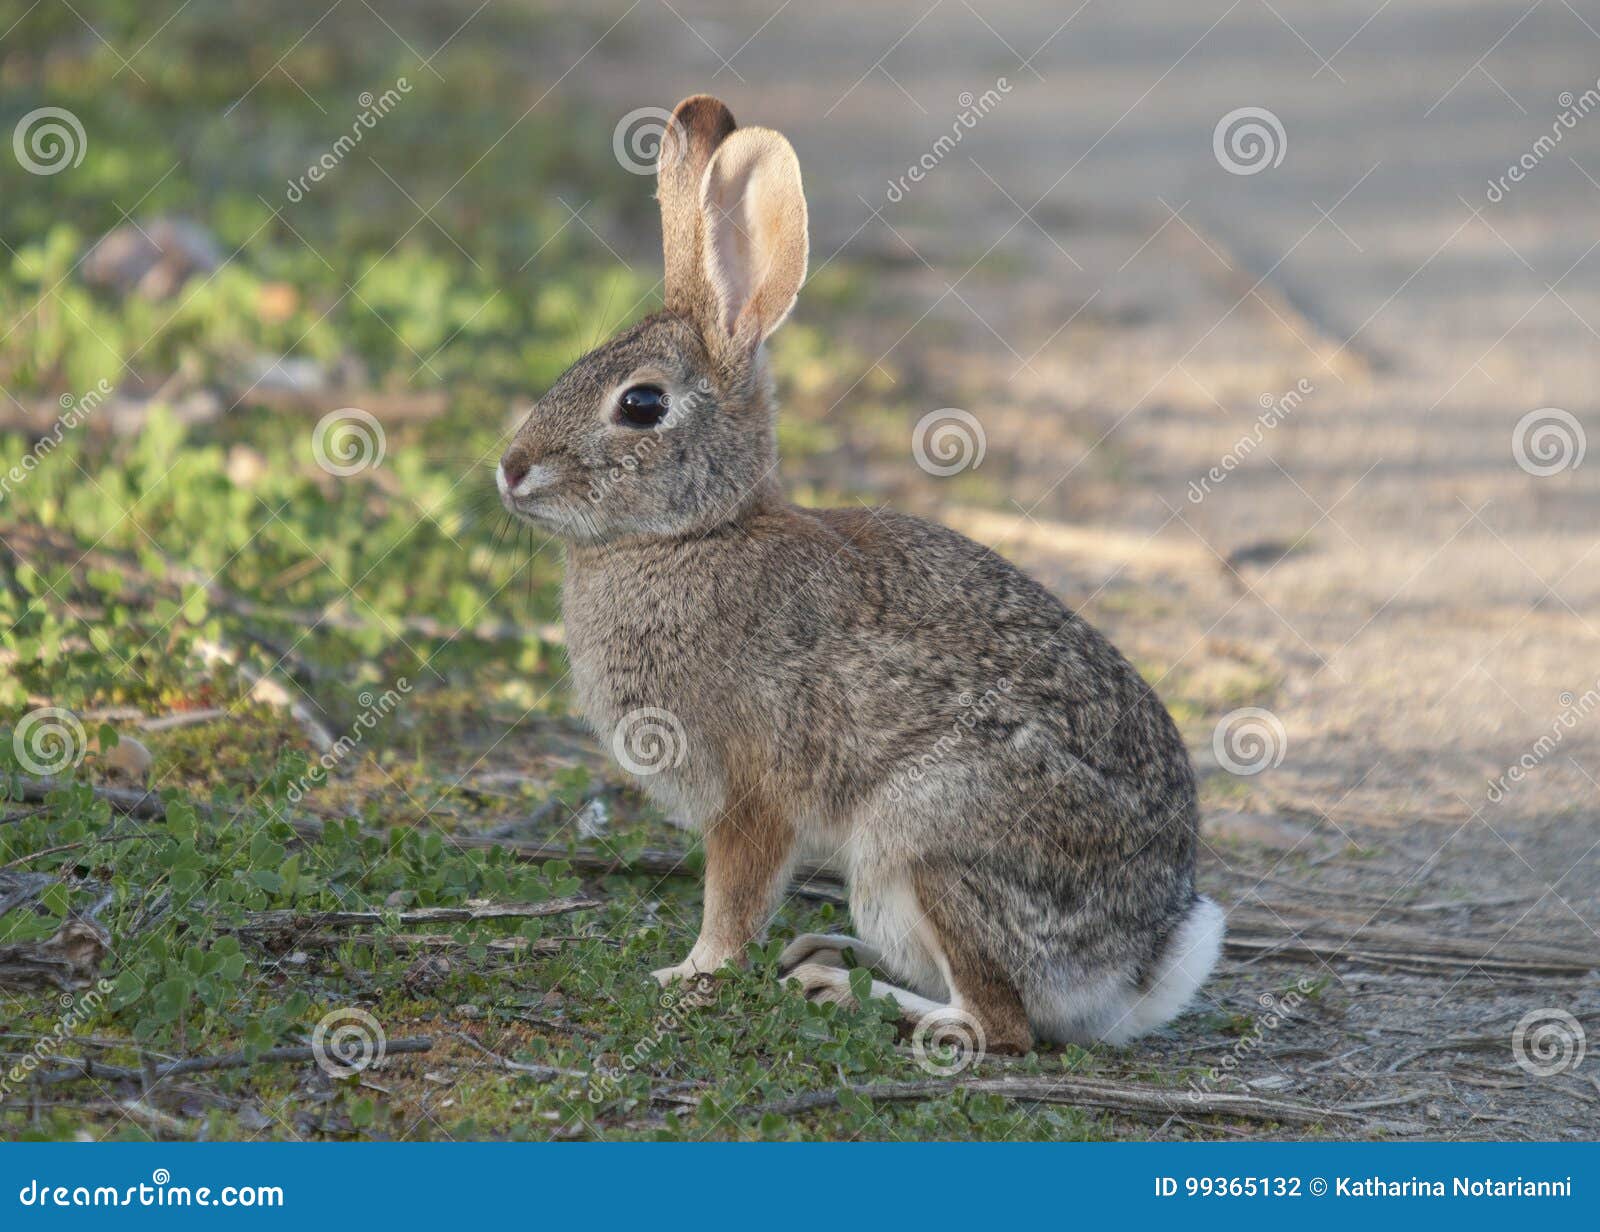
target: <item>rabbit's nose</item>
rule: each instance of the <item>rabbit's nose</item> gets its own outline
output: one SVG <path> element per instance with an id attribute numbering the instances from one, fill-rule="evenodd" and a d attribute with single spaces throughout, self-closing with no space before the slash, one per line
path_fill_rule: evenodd
<path id="1" fill-rule="evenodd" d="M 514 489 L 526 477 L 531 465 L 531 460 L 528 455 L 520 451 L 514 449 L 507 452 L 503 457 L 500 464 L 506 488 Z"/>

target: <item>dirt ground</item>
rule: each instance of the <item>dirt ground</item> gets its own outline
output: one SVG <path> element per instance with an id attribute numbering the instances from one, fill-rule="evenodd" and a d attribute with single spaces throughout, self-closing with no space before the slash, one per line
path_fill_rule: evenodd
<path id="1" fill-rule="evenodd" d="M 727 98 L 740 120 L 782 128 L 798 147 L 813 217 L 813 273 L 837 262 L 865 272 L 862 299 L 823 322 L 803 295 L 799 312 L 859 353 L 860 378 L 822 412 L 843 442 L 809 477 L 940 518 L 1008 552 L 1107 630 L 1177 706 L 1206 786 L 1205 886 L 1230 906 L 1233 939 L 1207 1008 L 1129 1063 L 1214 1064 L 1218 1089 L 1275 1091 L 1369 1118 L 1360 1130 L 1451 1137 L 1594 1137 L 1600 1126 L 1600 1071 L 1592 1058 L 1547 1075 L 1517 1064 L 1513 1030 L 1532 1011 L 1571 1014 L 1554 1028 L 1578 1053 L 1600 1025 L 1600 698 L 1600 569 L 1596 459 L 1581 460 L 1600 376 L 1600 116 L 1582 113 L 1600 54 L 1600 5 L 1592 3 L 1082 3 L 743 4 L 644 0 L 626 11 L 562 83 L 618 113 L 707 89 Z M 924 473 L 911 454 L 914 424 L 942 407 L 965 410 L 983 462 L 951 477 Z M 1267 110 L 1266 151 L 1219 143 L 1218 122 L 1240 107 Z M 853 411 L 864 401 L 890 402 L 904 420 L 897 449 Z M 607 237 L 629 261 L 653 259 L 651 238 Z M 1303 979 L 1317 992 L 1278 1014 Z M 1527 774 L 1492 787 L 1520 759 Z"/>

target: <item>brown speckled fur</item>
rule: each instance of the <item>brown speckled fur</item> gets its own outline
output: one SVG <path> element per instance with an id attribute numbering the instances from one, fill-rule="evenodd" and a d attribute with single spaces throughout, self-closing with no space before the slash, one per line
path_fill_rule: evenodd
<path id="1" fill-rule="evenodd" d="M 1196 795 L 1188 757 L 1173 722 L 1152 690 L 1105 638 L 994 552 L 936 524 L 881 509 L 803 510 L 784 502 L 776 477 L 775 404 L 759 345 L 787 312 L 805 266 L 805 213 L 792 153 L 777 134 L 735 127 L 726 107 L 700 96 L 677 108 L 687 132 L 661 182 L 669 305 L 578 361 L 539 402 L 506 453 L 506 473 L 542 467 L 539 490 L 513 503 L 520 516 L 567 541 L 564 616 L 577 702 L 605 745 L 633 711 L 667 710 L 683 729 L 683 760 L 639 781 L 663 807 L 703 828 L 708 862 L 705 923 L 691 957 L 662 978 L 717 968 L 758 936 L 799 848 L 833 857 L 849 878 L 856 925 L 882 950 L 881 965 L 904 985 L 976 1016 L 995 1047 L 1026 1048 L 1041 999 L 1062 983 L 1107 978 L 1136 992 L 1150 981 L 1174 931 L 1195 903 Z M 641 381 L 666 388 L 675 410 L 664 426 L 639 430 L 616 421 L 615 395 Z M 680 247 L 723 243 L 755 265 L 745 291 L 716 272 Z M 746 213 L 712 202 L 724 158 L 737 149 Z M 698 200 L 682 186 L 691 175 L 705 183 Z"/>

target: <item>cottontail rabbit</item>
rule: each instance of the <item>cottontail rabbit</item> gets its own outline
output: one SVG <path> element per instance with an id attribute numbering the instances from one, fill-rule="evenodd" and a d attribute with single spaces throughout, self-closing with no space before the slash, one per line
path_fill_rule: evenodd
<path id="1" fill-rule="evenodd" d="M 657 160 L 665 261 L 665 307 L 574 363 L 519 428 L 496 473 L 506 507 L 567 544 L 564 612 L 576 698 L 601 739 L 662 807 L 686 816 L 704 832 L 706 871 L 702 931 L 684 963 L 654 973 L 663 983 L 735 963 L 762 933 L 800 850 L 830 856 L 849 881 L 851 914 L 863 938 L 803 936 L 788 947 L 780 967 L 815 998 L 850 998 L 844 950 L 895 983 L 873 983 L 913 1020 L 944 1013 L 966 1020 L 990 1050 L 1026 1051 L 1035 1040 L 1123 1042 L 1168 1021 L 1190 1001 L 1218 958 L 1224 917 L 1193 884 L 1198 813 L 1192 770 L 1175 725 L 1152 690 L 1104 637 L 994 552 L 936 524 L 882 509 L 803 509 L 785 503 L 776 478 L 775 403 L 761 345 L 791 310 L 807 270 L 807 213 L 796 154 L 778 132 L 737 126 L 721 101 L 696 95 L 676 107 Z"/>

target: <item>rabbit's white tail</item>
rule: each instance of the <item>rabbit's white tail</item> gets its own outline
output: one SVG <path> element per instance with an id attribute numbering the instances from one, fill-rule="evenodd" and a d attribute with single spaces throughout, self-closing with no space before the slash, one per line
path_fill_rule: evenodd
<path id="1" fill-rule="evenodd" d="M 1101 1037 L 1108 1043 L 1124 1043 L 1168 1023 L 1189 1004 L 1212 971 L 1220 955 L 1225 929 L 1225 913 L 1212 899 L 1197 895 L 1188 913 L 1174 931 L 1146 987 L 1137 994 L 1125 1017 Z"/>
<path id="2" fill-rule="evenodd" d="M 1070 970 L 1055 971 L 1048 981 L 1023 993 L 1031 1024 L 1040 1036 L 1057 1042 L 1087 1044 L 1102 1042 L 1119 1046 L 1169 1022 L 1189 1004 L 1211 972 L 1219 956 L 1225 929 L 1224 913 L 1212 899 L 1197 895 L 1184 917 L 1171 934 L 1164 951 L 1142 987 L 1132 986 L 1126 972 L 1096 974 Z"/>

